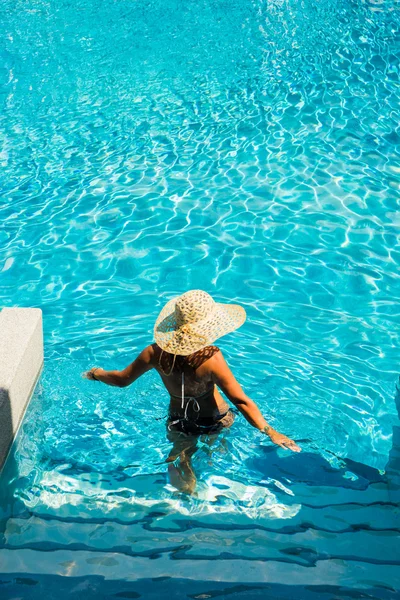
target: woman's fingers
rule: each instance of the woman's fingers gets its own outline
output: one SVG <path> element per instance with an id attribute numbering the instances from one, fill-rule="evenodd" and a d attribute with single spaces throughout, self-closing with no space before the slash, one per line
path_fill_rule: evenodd
<path id="1" fill-rule="evenodd" d="M 285 449 L 287 449 L 287 442 L 283 441 L 278 441 L 280 442 L 275 442 L 276 444 Z"/>
<path id="2" fill-rule="evenodd" d="M 295 445 L 291 446 L 291 449 L 296 452 L 301 452 L 301 447 L 297 446 L 299 445 L 293 444 Z"/>
<path id="3" fill-rule="evenodd" d="M 288 448 L 294 451 L 299 452 L 301 451 L 301 448 L 292 440 L 290 440 L 287 444 Z"/>
<path id="4" fill-rule="evenodd" d="M 93 369 L 90 370 L 81 374 L 82 378 L 89 379 L 89 380 L 93 380 L 93 372 L 92 374 Z"/>
<path id="5" fill-rule="evenodd" d="M 300 452 L 301 448 L 291 439 L 284 435 L 277 432 L 273 432 L 270 436 L 271 441 L 277 445 L 285 449 L 289 449 L 296 452 Z"/>
<path id="6" fill-rule="evenodd" d="M 282 448 L 293 450 L 291 451 L 300 452 L 301 450 L 301 448 L 292 440 L 285 440 L 280 444 Z"/>

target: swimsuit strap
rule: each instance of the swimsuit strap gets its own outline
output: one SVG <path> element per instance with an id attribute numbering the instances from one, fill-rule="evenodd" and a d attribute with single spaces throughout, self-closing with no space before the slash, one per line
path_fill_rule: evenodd
<path id="1" fill-rule="evenodd" d="M 196 398 L 192 396 L 185 398 L 184 391 L 184 373 L 182 370 L 181 383 L 181 408 L 184 412 L 184 417 L 173 421 L 169 423 L 168 428 L 172 425 L 179 423 L 181 421 L 188 421 L 188 408 L 191 401 L 193 405 L 193 409 L 196 413 L 200 413 L 200 406 Z M 184 403 L 186 399 L 186 404 Z"/>
<path id="2" fill-rule="evenodd" d="M 184 419 L 187 420 L 187 413 L 190 402 L 192 401 L 193 405 L 193 410 L 197 413 L 201 412 L 200 411 L 200 406 L 196 398 L 197 397 L 190 396 L 186 398 L 187 402 L 185 407 L 184 381 L 184 373 L 182 370 L 181 385 L 181 409 L 184 410 Z"/>

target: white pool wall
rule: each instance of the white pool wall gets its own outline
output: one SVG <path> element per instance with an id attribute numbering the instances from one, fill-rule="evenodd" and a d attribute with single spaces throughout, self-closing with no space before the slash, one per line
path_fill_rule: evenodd
<path id="1" fill-rule="evenodd" d="M 23 417 L 41 373 L 44 358 L 43 343 L 42 310 L 35 308 L 3 308 L 0 313 L 0 471 L 4 464 Z"/>

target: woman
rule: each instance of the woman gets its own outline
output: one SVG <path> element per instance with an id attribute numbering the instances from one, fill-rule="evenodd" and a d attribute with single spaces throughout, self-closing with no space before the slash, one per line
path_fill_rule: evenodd
<path id="1" fill-rule="evenodd" d="M 159 374 L 170 396 L 169 417 L 167 423 L 168 439 L 174 444 L 168 458 L 171 481 L 178 489 L 190 493 L 194 491 L 196 480 L 191 464 L 191 458 L 196 449 L 198 435 L 215 435 L 233 423 L 234 414 L 218 391 L 219 387 L 251 425 L 267 435 L 277 445 L 297 452 L 301 450 L 294 441 L 273 429 L 266 421 L 255 403 L 246 395 L 230 370 L 219 348 L 211 344 L 217 339 L 241 326 L 247 317 L 245 311 L 241 306 L 216 303 L 210 295 L 200 290 L 191 290 L 168 302 L 158 317 L 154 329 L 155 343 L 144 349 L 134 361 L 122 371 L 106 371 L 98 367 L 93 368 L 85 374 L 87 378 L 120 387 L 128 386 L 146 372 L 155 368 Z M 179 458 L 178 467 L 171 463 Z"/>

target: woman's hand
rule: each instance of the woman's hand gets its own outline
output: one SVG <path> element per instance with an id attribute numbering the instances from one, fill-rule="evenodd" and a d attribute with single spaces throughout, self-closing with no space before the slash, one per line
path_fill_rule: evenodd
<path id="1" fill-rule="evenodd" d="M 82 377 L 93 381 L 97 380 L 97 376 L 104 370 L 99 367 L 93 367 L 93 368 L 86 372 L 82 374 Z"/>
<path id="2" fill-rule="evenodd" d="M 282 448 L 289 449 L 295 452 L 300 452 L 301 448 L 292 440 L 285 435 L 273 430 L 268 434 L 272 442 L 282 447 Z"/>

